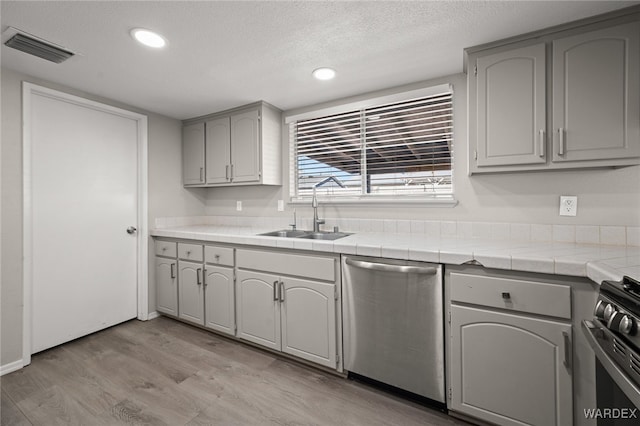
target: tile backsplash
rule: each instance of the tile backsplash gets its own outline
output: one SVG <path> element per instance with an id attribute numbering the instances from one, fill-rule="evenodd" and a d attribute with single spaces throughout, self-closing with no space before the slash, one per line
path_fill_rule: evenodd
<path id="1" fill-rule="evenodd" d="M 423 234 L 438 238 L 509 240 L 547 242 L 563 242 L 585 244 L 598 244 L 624 246 L 640 246 L 640 227 L 584 225 L 563 225 L 450 221 L 374 219 L 360 218 L 325 218 L 324 230 L 331 230 L 336 226 L 343 232 L 371 232 L 395 234 Z M 181 226 L 210 225 L 254 228 L 258 230 L 282 229 L 289 228 L 290 218 L 278 217 L 224 216 L 192 216 L 182 217 L 156 218 L 155 228 L 163 228 Z M 308 218 L 299 218 L 296 226 L 300 229 L 312 229 L 312 220 Z"/>

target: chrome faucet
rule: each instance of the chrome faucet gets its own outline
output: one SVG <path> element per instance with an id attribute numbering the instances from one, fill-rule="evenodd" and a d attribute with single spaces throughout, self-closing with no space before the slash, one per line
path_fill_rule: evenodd
<path id="1" fill-rule="evenodd" d="M 314 214 L 313 219 L 313 232 L 320 232 L 320 225 L 325 223 L 325 219 L 319 219 L 318 217 L 317 206 L 318 208 L 318 203 L 316 195 L 316 188 L 314 185 L 313 190 L 313 194 L 311 206 L 312 206 Z"/>
<path id="2" fill-rule="evenodd" d="M 313 185 L 313 193 L 311 206 L 312 206 L 314 212 L 313 221 L 313 232 L 320 232 L 320 225 L 325 224 L 325 219 L 319 219 L 317 210 L 318 206 L 318 201 L 316 195 L 316 188 L 321 186 L 331 181 L 335 182 L 338 185 L 343 188 L 345 188 L 345 186 L 339 179 L 334 176 L 328 176 L 322 180 L 317 183 Z"/>

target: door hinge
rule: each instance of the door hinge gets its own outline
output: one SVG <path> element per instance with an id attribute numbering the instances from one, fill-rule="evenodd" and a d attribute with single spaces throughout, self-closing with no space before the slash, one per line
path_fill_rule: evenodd
<path id="1" fill-rule="evenodd" d="M 448 391 L 448 397 L 449 401 L 452 401 L 452 388 L 449 388 Z"/>
<path id="2" fill-rule="evenodd" d="M 477 76 L 477 65 L 475 65 L 474 68 L 474 75 Z"/>
<path id="3" fill-rule="evenodd" d="M 451 323 L 451 311 L 449 311 L 448 316 L 448 321 L 450 325 Z"/>

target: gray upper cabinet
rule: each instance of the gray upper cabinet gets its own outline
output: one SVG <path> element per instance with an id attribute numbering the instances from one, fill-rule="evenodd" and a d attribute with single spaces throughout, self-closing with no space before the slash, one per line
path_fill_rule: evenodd
<path id="1" fill-rule="evenodd" d="M 263 101 L 246 106 L 185 121 L 183 143 L 184 185 L 204 187 L 246 185 L 282 185 L 281 118 L 281 111 Z M 196 144 L 197 140 L 198 149 L 193 148 Z"/>
<path id="2" fill-rule="evenodd" d="M 553 162 L 559 162 L 636 157 L 640 155 L 640 23 L 635 22 L 564 38 L 553 41 Z"/>
<path id="3" fill-rule="evenodd" d="M 205 122 L 206 130 L 206 162 L 207 166 L 206 181 L 207 184 L 223 184 L 229 182 L 230 165 L 231 157 L 231 144 L 229 118 L 225 117 L 213 120 Z"/>
<path id="4" fill-rule="evenodd" d="M 260 177 L 259 159 L 260 155 L 260 135 L 259 135 L 260 123 L 259 110 L 253 110 L 245 113 L 235 114 L 230 117 L 231 129 L 231 177 L 234 182 L 257 182 Z"/>
<path id="5" fill-rule="evenodd" d="M 640 23 L 637 16 L 609 21 L 590 23 L 581 27 L 564 27 L 560 30 L 543 32 L 535 36 L 467 49 L 469 110 L 469 173 L 526 171 L 594 167 L 610 167 L 640 164 Z"/>
<path id="6" fill-rule="evenodd" d="M 185 186 L 190 185 L 199 185 L 204 184 L 205 158 L 205 127 L 204 123 L 194 123 L 183 127 L 183 141 L 182 145 L 183 165 L 183 183 Z"/>
<path id="7" fill-rule="evenodd" d="M 546 129 L 545 62 L 545 43 L 480 57 L 477 62 L 477 167 L 501 165 L 544 163 L 544 133 Z"/>

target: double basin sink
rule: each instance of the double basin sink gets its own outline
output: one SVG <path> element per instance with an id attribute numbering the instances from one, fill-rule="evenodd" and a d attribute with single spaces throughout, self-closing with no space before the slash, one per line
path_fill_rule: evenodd
<path id="1" fill-rule="evenodd" d="M 299 238 L 303 239 L 326 240 L 332 241 L 341 238 L 351 235 L 351 233 L 339 232 L 317 232 L 301 230 L 280 230 L 260 234 L 258 235 L 265 236 L 269 236 L 285 238 Z"/>

